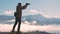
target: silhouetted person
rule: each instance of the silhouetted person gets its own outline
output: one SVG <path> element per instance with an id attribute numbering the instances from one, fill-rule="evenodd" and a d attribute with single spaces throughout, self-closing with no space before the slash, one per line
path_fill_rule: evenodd
<path id="1" fill-rule="evenodd" d="M 15 24 L 14 24 L 12 32 L 14 32 L 14 30 L 18 22 L 18 27 L 17 32 L 19 32 L 21 24 L 21 21 L 22 11 L 24 8 L 25 10 L 27 6 L 31 4 L 27 3 L 23 6 L 22 7 L 21 3 L 18 3 L 18 6 L 16 8 L 16 12 L 14 13 L 15 19 Z"/>

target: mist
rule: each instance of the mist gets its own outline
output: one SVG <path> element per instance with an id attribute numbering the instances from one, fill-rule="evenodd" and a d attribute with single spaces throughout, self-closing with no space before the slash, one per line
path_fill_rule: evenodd
<path id="1" fill-rule="evenodd" d="M 36 31 L 40 31 L 53 32 L 59 32 L 60 30 L 60 25 L 32 25 L 24 23 L 22 23 L 21 26 L 21 32 L 29 32 Z M 0 24 L 0 31 L 3 32 L 11 32 L 13 25 L 14 24 Z M 17 28 L 17 26 L 15 30 L 16 32 Z"/>

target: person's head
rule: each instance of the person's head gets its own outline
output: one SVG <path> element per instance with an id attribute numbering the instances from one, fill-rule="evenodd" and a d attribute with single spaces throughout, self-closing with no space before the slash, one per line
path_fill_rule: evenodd
<path id="1" fill-rule="evenodd" d="M 18 3 L 18 6 L 21 6 L 21 3 Z"/>

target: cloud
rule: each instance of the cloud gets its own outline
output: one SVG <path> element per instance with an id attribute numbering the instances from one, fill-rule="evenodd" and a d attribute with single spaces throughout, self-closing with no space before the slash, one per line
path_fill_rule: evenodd
<path id="1" fill-rule="evenodd" d="M 47 18 L 50 18 L 48 14 L 46 13 L 48 12 L 41 11 L 38 13 Z"/>
<path id="2" fill-rule="evenodd" d="M 31 24 L 27 21 L 23 22 L 26 24 Z"/>
<path id="3" fill-rule="evenodd" d="M 32 10 L 34 9 L 28 11 L 33 14 L 38 14 L 38 11 L 36 10 Z"/>
<path id="4" fill-rule="evenodd" d="M 31 25 L 22 23 L 21 26 L 21 30 L 22 32 L 26 32 L 31 31 L 29 32 L 33 31 L 37 31 L 35 30 L 42 31 L 51 32 L 55 32 L 60 31 L 60 25 Z M 0 31 L 3 32 L 10 32 L 12 30 L 13 24 L 0 24 Z M 17 26 L 15 30 L 16 32 L 17 28 Z M 51 28 L 52 28 L 52 29 L 51 30 Z"/>
<path id="5" fill-rule="evenodd" d="M 3 12 L 5 13 L 3 14 L 8 15 L 13 15 L 14 14 L 14 10 L 7 10 Z"/>
<path id="6" fill-rule="evenodd" d="M 55 16 L 52 18 L 60 18 L 59 16 Z"/>
<path id="7" fill-rule="evenodd" d="M 28 11 L 33 14 L 38 14 L 45 15 L 43 11 L 40 11 L 34 10 L 33 9 Z"/>
<path id="8" fill-rule="evenodd" d="M 29 32 L 33 31 L 37 31 L 36 30 L 40 31 L 53 32 L 57 32 L 58 31 L 59 33 L 60 29 L 60 25 L 35 25 L 36 23 L 36 21 L 32 21 L 30 24 L 28 21 L 25 21 L 25 22 L 21 24 L 21 30 L 22 32 L 26 32 L 31 31 Z M 5 32 L 10 32 L 11 31 L 14 24 L 0 24 L 0 31 Z M 16 20 L 13 19 L 11 20 L 7 20 L 10 22 L 14 22 Z M 15 30 L 16 31 L 17 30 L 17 26 Z M 31 26 L 31 24 L 32 24 L 32 25 Z M 51 30 L 51 28 L 52 28 L 52 29 Z"/>
<path id="9" fill-rule="evenodd" d="M 31 25 L 32 23 L 33 25 L 38 23 L 36 21 L 32 21 Z"/>
<path id="10" fill-rule="evenodd" d="M 34 10 L 28 10 L 32 13 L 36 13 L 38 11 Z"/>
<path id="11" fill-rule="evenodd" d="M 52 18 L 48 16 L 50 15 L 47 14 L 42 15 L 47 18 L 50 18 Z"/>
<path id="12" fill-rule="evenodd" d="M 32 14 L 40 14 L 45 17 L 48 18 L 50 17 L 48 16 L 47 12 L 42 11 L 32 10 L 34 9 L 28 11 Z"/>

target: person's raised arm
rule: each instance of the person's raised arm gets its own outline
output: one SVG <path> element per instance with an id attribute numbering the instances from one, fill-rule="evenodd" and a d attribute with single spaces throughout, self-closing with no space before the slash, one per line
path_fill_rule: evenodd
<path id="1" fill-rule="evenodd" d="M 29 4 L 30 6 L 30 3 L 26 3 L 23 7 L 22 5 L 22 9 L 26 9 Z"/>

